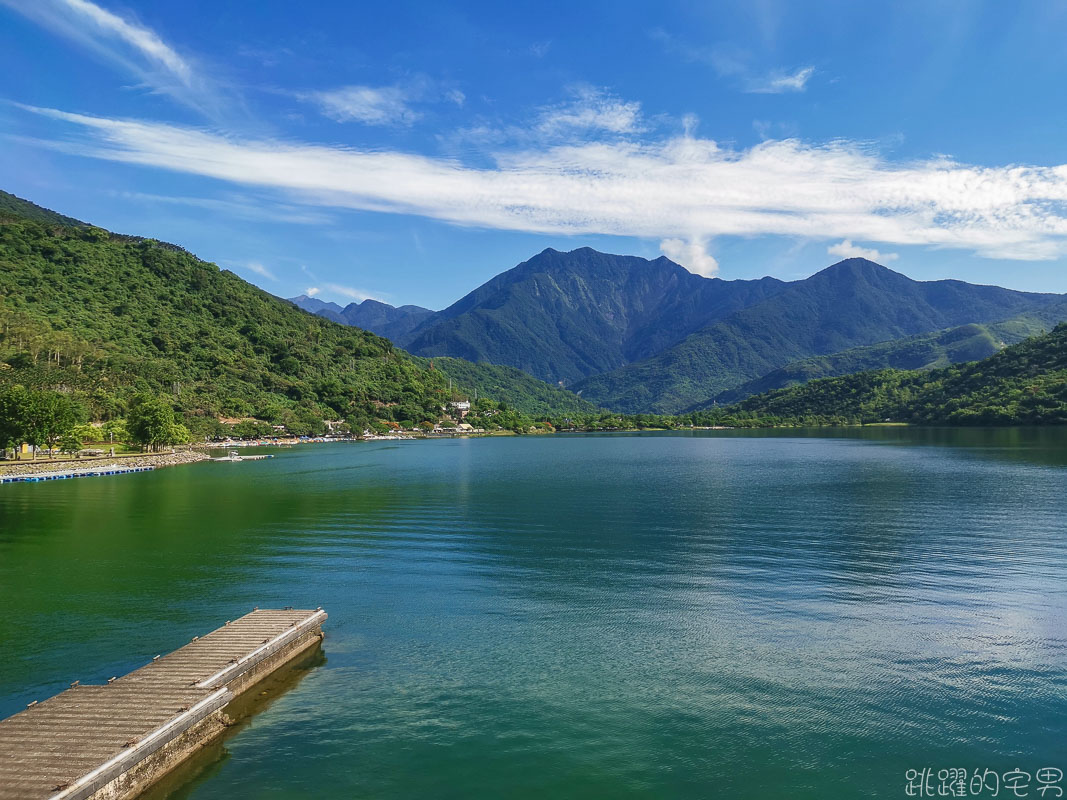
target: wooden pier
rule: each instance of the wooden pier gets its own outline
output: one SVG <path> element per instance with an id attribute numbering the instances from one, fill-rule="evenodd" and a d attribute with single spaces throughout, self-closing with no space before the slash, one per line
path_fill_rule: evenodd
<path id="1" fill-rule="evenodd" d="M 123 677 L 110 679 L 106 685 L 83 686 L 75 682 L 69 689 L 0 722 L 0 800 L 121 800 L 134 797 L 222 732 L 229 723 L 225 708 L 236 696 L 321 641 L 324 610 L 256 610 L 172 652 Z"/>

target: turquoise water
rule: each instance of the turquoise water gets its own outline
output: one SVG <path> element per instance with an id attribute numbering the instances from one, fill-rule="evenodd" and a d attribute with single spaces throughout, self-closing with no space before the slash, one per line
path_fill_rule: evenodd
<path id="1" fill-rule="evenodd" d="M 1067 432 L 873 429 L 832 432 L 740 432 L 567 436 L 321 445 L 280 451 L 269 461 L 186 466 L 140 475 L 0 487 L 0 582 L 5 610 L 0 638 L 0 716 L 66 687 L 124 673 L 257 606 L 325 607 L 330 615 L 322 660 L 205 759 L 172 796 L 189 798 L 524 797 L 905 797 L 906 769 L 1067 767 Z"/>

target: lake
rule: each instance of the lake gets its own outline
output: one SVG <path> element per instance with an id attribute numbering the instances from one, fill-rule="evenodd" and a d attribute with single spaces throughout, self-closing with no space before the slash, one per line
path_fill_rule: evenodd
<path id="1" fill-rule="evenodd" d="M 72 681 L 103 682 L 259 606 L 325 607 L 329 614 L 323 651 L 264 695 L 260 711 L 152 797 L 214 798 L 562 797 L 905 798 L 909 771 L 955 768 L 1003 771 L 1067 766 L 1067 431 L 872 429 L 812 431 L 724 431 L 346 443 L 277 450 L 275 459 L 237 464 L 205 463 L 137 475 L 0 487 L 0 582 L 5 610 L 0 638 L 0 717 L 63 689 Z"/>

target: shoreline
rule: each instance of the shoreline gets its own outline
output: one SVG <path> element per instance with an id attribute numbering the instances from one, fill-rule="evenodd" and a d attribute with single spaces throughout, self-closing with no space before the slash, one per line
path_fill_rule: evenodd
<path id="1" fill-rule="evenodd" d="M 211 458 L 207 453 L 191 449 L 183 449 L 172 452 L 131 454 L 125 455 L 92 457 L 81 459 L 69 459 L 61 461 L 43 460 L 23 460 L 0 462 L 0 476 L 7 477 L 30 476 L 45 476 L 51 474 L 67 474 L 80 471 L 87 472 L 114 464 L 121 468 L 132 468 L 151 467 L 155 469 L 203 461 Z"/>

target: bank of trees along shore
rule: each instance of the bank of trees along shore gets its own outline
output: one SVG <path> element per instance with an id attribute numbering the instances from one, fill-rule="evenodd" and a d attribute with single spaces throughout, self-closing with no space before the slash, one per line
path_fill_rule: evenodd
<path id="1" fill-rule="evenodd" d="M 187 428 L 177 420 L 173 408 L 164 400 L 148 396 L 135 397 L 124 420 L 111 420 L 98 426 L 87 424 L 88 414 L 86 407 L 69 396 L 56 391 L 27 389 L 19 384 L 0 389 L 0 451 L 13 450 L 17 459 L 23 444 L 30 445 L 32 459 L 41 450 L 74 454 L 81 451 L 86 443 L 133 443 L 149 451 L 159 450 L 189 441 L 190 434 Z"/>

